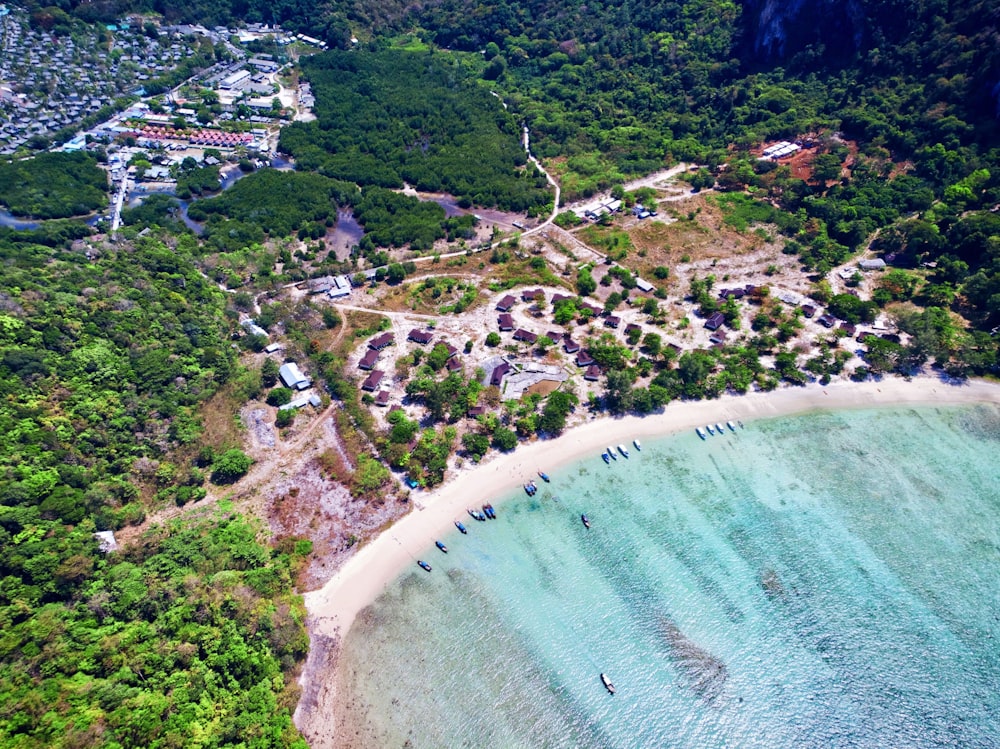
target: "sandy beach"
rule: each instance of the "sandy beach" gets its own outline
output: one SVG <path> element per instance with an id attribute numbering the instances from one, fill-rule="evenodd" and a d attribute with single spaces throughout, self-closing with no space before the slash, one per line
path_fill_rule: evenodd
<path id="1" fill-rule="evenodd" d="M 661 413 L 644 417 L 598 418 L 571 429 L 558 439 L 537 441 L 454 474 L 447 483 L 433 492 L 414 496 L 414 510 L 363 548 L 320 589 L 304 595 L 314 640 L 340 641 L 358 615 L 408 566 L 415 566 L 416 559 L 430 557 L 435 539 L 452 530 L 454 520 L 469 521 L 466 509 L 499 498 L 537 475 L 539 469 L 556 474 L 559 466 L 590 456 L 597 462 L 606 445 L 631 444 L 632 440 L 664 436 L 709 423 L 777 417 L 819 410 L 918 404 L 969 404 L 981 402 L 1000 403 L 1000 384 L 978 380 L 952 384 L 927 374 L 908 381 L 898 378 L 863 383 L 841 382 L 738 396 L 728 395 L 712 401 L 673 402 Z M 303 676 L 304 699 L 296 713 L 296 722 L 314 747 L 335 745 L 333 674 L 316 662 L 307 666 Z"/>

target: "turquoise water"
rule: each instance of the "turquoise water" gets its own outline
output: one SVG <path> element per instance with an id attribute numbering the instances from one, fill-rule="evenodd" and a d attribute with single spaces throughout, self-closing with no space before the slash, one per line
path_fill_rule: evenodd
<path id="1" fill-rule="evenodd" d="M 435 567 L 430 575 L 413 566 L 357 622 L 346 639 L 338 676 L 349 733 L 360 746 L 396 747 L 1000 747 L 1000 406 L 825 413 L 748 423 L 745 430 L 701 442 L 693 433 L 666 438 L 606 467 L 598 457 L 551 471 L 553 481 L 533 499 L 521 495 L 498 506 L 499 520 L 481 524 L 466 518 L 469 536 L 447 535 L 448 556 L 431 547 L 418 553 Z M 603 671 L 614 681 L 618 694 L 609 696 L 599 680 Z M 588 531 L 579 520 L 584 511 L 592 523 Z"/>

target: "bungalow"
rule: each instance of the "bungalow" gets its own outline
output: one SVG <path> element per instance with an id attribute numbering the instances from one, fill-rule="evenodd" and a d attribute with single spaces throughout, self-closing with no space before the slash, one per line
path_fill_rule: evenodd
<path id="1" fill-rule="evenodd" d="M 555 343 L 561 340 L 564 334 L 558 331 L 548 331 L 545 335 L 551 340 Z"/>
<path id="2" fill-rule="evenodd" d="M 564 300 L 571 299 L 571 296 L 565 295 L 559 293 L 555 293 L 552 298 L 552 304 L 554 305 L 558 302 Z"/>
<path id="3" fill-rule="evenodd" d="M 447 369 L 451 372 L 455 372 L 461 370 L 463 366 L 461 357 L 454 356 L 448 359 L 447 365 Z"/>
<path id="4" fill-rule="evenodd" d="M 433 336 L 431 332 L 427 331 L 422 331 L 415 328 L 408 333 L 408 340 L 421 345 L 425 345 L 431 342 Z"/>
<path id="5" fill-rule="evenodd" d="M 600 308 L 582 301 L 579 305 L 579 310 L 588 310 L 591 312 L 591 316 L 596 317 L 602 314 L 603 310 Z"/>
<path id="6" fill-rule="evenodd" d="M 368 349 L 360 360 L 358 365 L 361 370 L 372 370 L 376 364 L 379 358 L 379 352 L 373 349 Z"/>
<path id="7" fill-rule="evenodd" d="M 605 319 L 604 324 L 607 327 L 617 329 L 619 326 L 621 321 L 619 317 L 611 315 Z"/>
<path id="8" fill-rule="evenodd" d="M 747 294 L 744 288 L 728 289 L 720 289 L 719 296 L 720 299 L 727 299 L 732 298 L 737 299 L 741 299 Z"/>
<path id="9" fill-rule="evenodd" d="M 384 372 L 380 370 L 373 370 L 362 384 L 362 389 L 366 391 L 374 391 L 379 385 L 384 376 Z"/>
<path id="10" fill-rule="evenodd" d="M 487 414 L 487 407 L 482 405 L 478 405 L 470 408 L 467 413 L 467 416 L 474 419 L 481 415 Z"/>
<path id="11" fill-rule="evenodd" d="M 873 259 L 862 259 L 858 264 L 862 270 L 883 270 L 886 266 L 886 262 L 880 258 Z"/>
<path id="12" fill-rule="evenodd" d="M 458 353 L 458 349 L 447 341 L 440 341 L 440 343 L 444 345 L 448 353 L 449 360 L 453 357 Z"/>
<path id="13" fill-rule="evenodd" d="M 394 342 L 394 337 L 392 333 L 386 332 L 370 340 L 368 344 L 369 348 L 379 351 L 393 344 Z"/>
<path id="14" fill-rule="evenodd" d="M 588 367 L 594 364 L 595 361 L 591 355 L 586 351 L 580 351 L 576 358 L 576 364 L 580 367 Z"/>
<path id="15" fill-rule="evenodd" d="M 704 324 L 704 328 L 715 331 L 725 323 L 725 316 L 720 312 L 715 312 L 707 318 Z"/>
<path id="16" fill-rule="evenodd" d="M 507 375 L 511 368 L 511 366 L 508 362 L 504 361 L 493 369 L 490 378 L 490 386 L 500 387 L 504 377 Z"/>
<path id="17" fill-rule="evenodd" d="M 389 402 L 390 394 L 388 390 L 382 390 L 377 393 L 374 401 L 376 406 L 383 407 L 387 406 Z"/>
<path id="18" fill-rule="evenodd" d="M 651 293 L 656 289 L 651 283 L 640 278 L 636 276 L 635 280 L 637 288 L 641 291 L 645 293 Z"/>
<path id="19" fill-rule="evenodd" d="M 513 336 L 514 340 L 525 342 L 529 344 L 533 344 L 537 341 L 538 335 L 523 329 L 518 329 Z"/>
<path id="20" fill-rule="evenodd" d="M 277 342 L 266 345 L 263 351 L 268 354 L 274 353 L 283 349 L 285 347 L 280 343 Z"/>
<path id="21" fill-rule="evenodd" d="M 638 325 L 634 323 L 631 323 L 626 326 L 625 331 L 626 334 L 630 334 L 634 332 L 641 332 L 642 328 Z"/>
<path id="22" fill-rule="evenodd" d="M 295 362 L 287 362 L 279 368 L 279 377 L 286 387 L 299 390 L 303 390 L 311 386 L 311 380 L 303 374 Z"/>
<path id="23" fill-rule="evenodd" d="M 725 331 L 721 330 L 716 330 L 709 338 L 709 340 L 713 345 L 718 346 L 724 344 L 727 338 Z"/>
<path id="24" fill-rule="evenodd" d="M 248 319 L 241 322 L 240 325 L 245 329 L 248 334 L 268 338 L 268 332 L 260 326 L 252 319 Z"/>
<path id="25" fill-rule="evenodd" d="M 818 318 L 819 325 L 820 324 L 827 328 L 833 328 L 836 323 L 836 318 L 829 314 L 825 314 Z"/>
<path id="26" fill-rule="evenodd" d="M 293 400 L 288 403 L 278 407 L 278 411 L 286 411 L 299 409 L 309 404 L 310 400 L 310 396 L 301 396 Z"/>
<path id="27" fill-rule="evenodd" d="M 498 326 L 501 331 L 509 331 L 514 329 L 514 324 L 512 315 L 506 313 L 498 315 Z"/>
<path id="28" fill-rule="evenodd" d="M 567 337 L 564 340 L 563 345 L 564 351 L 568 354 L 574 354 L 580 351 L 580 344 L 574 341 L 571 338 Z"/>
<path id="29" fill-rule="evenodd" d="M 526 290 L 522 292 L 521 299 L 526 302 L 533 301 L 544 300 L 544 292 L 540 289 L 535 289 L 533 290 Z"/>
<path id="30" fill-rule="evenodd" d="M 507 312 L 516 304 L 516 299 L 510 295 L 506 295 L 496 304 L 496 310 L 503 312 Z"/>
<path id="31" fill-rule="evenodd" d="M 590 381 L 597 381 L 601 374 L 601 369 L 595 364 L 591 364 L 586 370 L 584 374 L 584 379 Z"/>
<path id="32" fill-rule="evenodd" d="M 802 310 L 805 317 L 809 319 L 813 318 L 817 309 L 812 305 L 802 305 Z"/>

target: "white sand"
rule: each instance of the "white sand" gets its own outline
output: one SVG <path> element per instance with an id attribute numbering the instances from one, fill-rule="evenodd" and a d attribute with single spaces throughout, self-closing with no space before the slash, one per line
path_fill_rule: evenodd
<path id="1" fill-rule="evenodd" d="M 894 377 L 866 383 L 838 382 L 824 387 L 816 385 L 738 396 L 724 396 L 718 400 L 670 403 L 662 413 L 643 417 L 599 418 L 570 430 L 558 439 L 539 441 L 519 447 L 515 452 L 496 456 L 476 468 L 461 471 L 435 492 L 415 499 L 416 509 L 362 548 L 320 589 L 304 595 L 313 630 L 332 636 L 345 635 L 359 612 L 374 600 L 401 571 L 421 557 L 433 563 L 438 553 L 433 547 L 434 541 L 453 529 L 456 518 L 474 529 L 466 510 L 497 499 L 536 476 L 539 469 L 552 473 L 560 465 L 590 456 L 597 462 L 606 446 L 622 443 L 631 447 L 632 440 L 660 436 L 711 423 L 795 414 L 815 410 L 913 404 L 955 404 L 985 402 L 1000 403 L 1000 384 L 977 380 L 957 385 L 947 384 L 935 377 L 922 376 L 909 381 Z"/>

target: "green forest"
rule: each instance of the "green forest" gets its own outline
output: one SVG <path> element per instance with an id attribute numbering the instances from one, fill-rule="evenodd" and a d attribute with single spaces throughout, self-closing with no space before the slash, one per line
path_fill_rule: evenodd
<path id="1" fill-rule="evenodd" d="M 6 746 L 212 746 L 242 742 L 256 746 L 295 745 L 298 740 L 289 718 L 294 699 L 285 678 L 307 649 L 300 605 L 290 595 L 294 560 L 308 553 L 308 544 L 273 550 L 262 545 L 258 528 L 234 516 L 198 525 L 153 528 L 124 554 L 105 560 L 92 533 L 97 530 L 117 530 L 144 521 L 148 507 L 203 498 L 206 482 L 237 479 L 248 467 L 236 445 L 207 445 L 202 438 L 200 406 L 226 383 L 243 382 L 228 337 L 224 295 L 194 267 L 192 238 L 181 237 L 173 248 L 148 238 L 90 259 L 54 240 L 54 247 L 0 239 L 0 389 L 0 549 L 0 743 Z"/>
<path id="2" fill-rule="evenodd" d="M 331 52 L 303 61 L 303 72 L 312 85 L 316 96 L 316 121 L 292 124 L 282 130 L 279 149 L 295 157 L 299 170 L 315 170 L 327 176 L 373 186 L 400 188 L 406 183 L 421 191 L 449 193 L 466 205 L 496 206 L 505 210 L 538 213 L 552 202 L 543 176 L 526 162 L 517 122 L 485 88 L 473 84 L 458 57 L 396 50 L 377 52 Z"/>
<path id="3" fill-rule="evenodd" d="M 98 167 L 94 156 L 82 153 L 44 153 L 27 160 L 0 162 L 0 204 L 14 215 L 42 219 L 52 219 L 86 215 L 107 205 L 108 182 L 106 173 Z"/>

